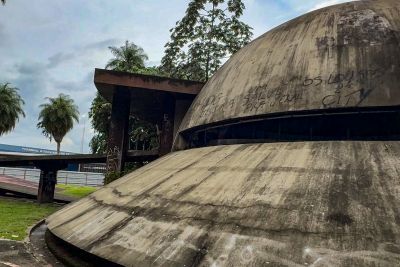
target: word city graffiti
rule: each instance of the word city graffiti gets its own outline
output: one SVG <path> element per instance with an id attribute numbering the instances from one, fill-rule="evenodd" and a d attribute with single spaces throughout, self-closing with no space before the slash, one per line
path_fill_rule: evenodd
<path id="1" fill-rule="evenodd" d="M 361 88 L 361 89 L 345 94 L 341 92 L 336 91 L 335 94 L 328 95 L 323 98 L 322 100 L 322 104 L 325 108 L 337 106 L 350 106 L 348 105 L 352 104 L 355 106 L 359 106 L 370 94 L 373 90 L 374 89 L 367 89 Z"/>

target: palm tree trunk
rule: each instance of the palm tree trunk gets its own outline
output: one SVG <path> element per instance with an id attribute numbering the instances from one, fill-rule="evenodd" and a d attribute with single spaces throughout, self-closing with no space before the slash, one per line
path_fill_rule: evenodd
<path id="1" fill-rule="evenodd" d="M 61 154 L 60 153 L 60 142 L 57 142 L 57 155 Z"/>

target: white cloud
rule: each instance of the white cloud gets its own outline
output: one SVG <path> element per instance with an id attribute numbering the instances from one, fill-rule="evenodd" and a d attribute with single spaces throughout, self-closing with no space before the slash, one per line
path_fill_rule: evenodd
<path id="1" fill-rule="evenodd" d="M 342 3 L 347 2 L 349 2 L 349 0 L 330 0 L 326 1 L 323 2 L 319 3 L 318 3 L 313 7 L 308 11 L 313 11 L 319 9 L 329 6 Z"/>

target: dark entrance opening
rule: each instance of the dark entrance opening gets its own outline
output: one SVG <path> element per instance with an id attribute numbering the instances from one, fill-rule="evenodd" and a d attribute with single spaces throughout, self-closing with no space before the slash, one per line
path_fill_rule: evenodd
<path id="1" fill-rule="evenodd" d="M 357 140 L 400 140 L 400 109 L 375 110 L 368 110 L 345 112 L 315 113 L 286 115 L 246 120 L 205 127 L 201 129 L 189 130 L 182 134 L 187 143 L 188 148 L 192 148 L 228 144 L 258 143 L 292 141 Z"/>

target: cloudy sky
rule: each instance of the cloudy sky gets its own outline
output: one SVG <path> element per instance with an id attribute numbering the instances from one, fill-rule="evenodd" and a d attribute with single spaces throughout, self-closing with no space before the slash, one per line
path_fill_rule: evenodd
<path id="1" fill-rule="evenodd" d="M 84 125 L 86 125 L 83 147 L 83 152 L 89 152 L 88 144 L 92 135 L 87 115 L 92 100 L 96 91 L 93 81 L 94 68 L 103 68 L 111 56 L 107 47 L 122 45 L 126 39 L 143 47 L 149 57 L 149 65 L 158 65 L 163 55 L 163 47 L 169 38 L 169 29 L 183 16 L 189 0 L 98 0 L 94 1 L 76 0 L 37 0 L 33 1 L 19 0 L 7 0 L 7 6 L 0 6 L 0 82 L 9 82 L 18 87 L 25 101 L 26 118 L 22 119 L 12 133 L 0 137 L 0 143 L 54 149 L 56 143 L 50 143 L 36 127 L 39 105 L 44 102 L 44 97 L 53 97 L 61 93 L 68 94 L 77 102 L 81 115 L 80 123 L 63 139 L 62 150 L 80 153 Z M 340 0 L 244 0 L 247 9 L 242 19 L 254 29 L 254 38 L 275 26 L 311 10 L 346 1 Z"/>

